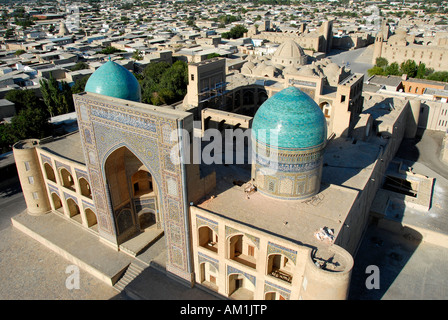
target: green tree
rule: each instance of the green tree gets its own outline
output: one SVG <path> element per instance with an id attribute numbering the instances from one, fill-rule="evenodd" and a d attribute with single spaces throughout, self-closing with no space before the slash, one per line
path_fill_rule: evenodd
<path id="1" fill-rule="evenodd" d="M 376 66 L 384 68 L 388 66 L 388 60 L 386 58 L 382 57 L 378 57 L 377 59 L 376 57 L 376 62 L 375 64 Z"/>
<path id="2" fill-rule="evenodd" d="M 207 55 L 207 59 L 211 59 L 216 57 L 220 57 L 221 55 L 217 53 L 212 53 Z"/>
<path id="3" fill-rule="evenodd" d="M 375 66 L 370 69 L 368 69 L 368 74 L 369 76 L 378 75 L 384 75 L 384 70 L 383 68 L 378 66 Z"/>
<path id="4" fill-rule="evenodd" d="M 17 50 L 14 54 L 16 56 L 22 55 L 22 54 L 26 53 L 26 51 L 22 49 Z"/>
<path id="5" fill-rule="evenodd" d="M 168 104 L 174 102 L 182 98 L 186 95 L 186 90 L 188 83 L 188 75 L 187 71 L 188 69 L 186 63 L 182 61 L 177 61 L 163 74 L 159 84 L 159 88 L 167 89 L 171 91 L 174 95 L 171 99 L 175 101 L 169 100 Z M 166 95 L 171 96 L 172 95 Z"/>
<path id="6" fill-rule="evenodd" d="M 80 62 L 77 62 L 73 68 L 70 70 L 75 71 L 76 71 L 80 70 L 89 69 L 89 65 L 86 63 L 82 61 L 78 61 Z"/>
<path id="7" fill-rule="evenodd" d="M 180 100 L 185 96 L 188 83 L 188 68 L 186 63 L 182 61 L 177 61 L 171 65 L 165 62 L 153 63 L 149 64 L 143 72 L 140 82 L 142 90 L 142 100 L 143 102 L 155 105 L 170 104 Z"/>
<path id="8" fill-rule="evenodd" d="M 229 39 L 237 39 L 242 37 L 248 30 L 242 25 L 238 25 L 234 27 L 228 32 L 225 32 L 221 34 L 222 38 Z"/>
<path id="9" fill-rule="evenodd" d="M 22 110 L 28 107 L 38 108 L 42 109 L 45 107 L 41 101 L 32 90 L 24 90 L 16 89 L 7 92 L 4 98 L 14 103 L 15 105 L 16 115 Z"/>
<path id="10" fill-rule="evenodd" d="M 11 121 L 12 130 L 11 134 L 15 141 L 15 142 L 23 139 L 34 138 L 38 139 L 43 138 L 48 135 L 51 131 L 51 125 L 48 120 L 49 120 L 48 114 L 45 113 L 42 109 L 34 108 L 26 108 L 20 112 L 17 116 L 13 117 Z"/>
<path id="11" fill-rule="evenodd" d="M 52 128 L 48 115 L 43 109 L 28 107 L 19 112 L 17 115 L 12 118 L 11 122 L 0 126 L 0 148 L 2 153 L 11 150 L 13 144 L 20 140 L 32 138 L 41 139 L 51 134 Z"/>
<path id="12" fill-rule="evenodd" d="M 7 123 L 5 124 L 0 126 L 0 152 L 3 153 L 10 151 L 12 148 L 12 146 L 16 141 L 13 134 L 11 124 Z"/>
<path id="13" fill-rule="evenodd" d="M 44 79 L 40 80 L 40 87 L 44 102 L 51 116 L 61 115 L 67 113 L 74 111 L 74 104 L 71 89 L 69 85 L 64 81 L 59 84 L 57 80 L 50 74 L 49 80 Z"/>
<path id="14" fill-rule="evenodd" d="M 417 67 L 418 69 L 416 62 L 412 60 L 407 60 L 400 65 L 400 72 L 401 70 L 402 74 L 406 74 L 411 78 L 415 78 L 415 77 L 417 73 Z"/>
<path id="15" fill-rule="evenodd" d="M 385 68 L 385 75 L 392 75 L 399 76 L 401 75 L 400 68 L 398 64 L 399 63 L 393 62 Z"/>
<path id="16" fill-rule="evenodd" d="M 142 51 L 137 49 L 136 52 L 135 50 L 132 56 L 133 59 L 137 61 L 143 60 L 143 53 Z"/>
<path id="17" fill-rule="evenodd" d="M 75 82 L 71 89 L 72 93 L 72 94 L 76 94 L 81 93 L 85 91 L 85 87 L 87 82 L 91 75 L 87 75 L 83 77 Z"/>
<path id="18" fill-rule="evenodd" d="M 109 46 L 103 49 L 98 53 L 103 54 L 113 54 L 119 52 L 126 52 L 124 51 L 119 49 L 112 46 Z"/>
<path id="19" fill-rule="evenodd" d="M 448 71 L 437 71 L 427 76 L 426 78 L 429 80 L 439 81 L 448 82 Z"/>
<path id="20" fill-rule="evenodd" d="M 417 68 L 416 72 L 416 76 L 415 77 L 420 79 L 424 79 L 425 78 L 427 73 L 426 66 L 424 63 L 420 63 Z"/>

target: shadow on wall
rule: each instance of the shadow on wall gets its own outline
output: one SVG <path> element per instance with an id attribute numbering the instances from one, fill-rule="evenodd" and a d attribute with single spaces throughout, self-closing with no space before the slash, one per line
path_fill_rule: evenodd
<path id="1" fill-rule="evenodd" d="M 384 297 L 419 245 L 423 236 L 414 229 L 399 225 L 400 232 L 393 232 L 378 228 L 375 224 L 371 224 L 368 228 L 358 253 L 355 258 L 355 265 L 353 269 L 349 296 L 349 300 L 380 300 Z M 376 281 L 373 277 L 373 272 L 368 269 L 369 265 L 378 267 L 378 277 Z M 400 296 L 392 296 L 392 292 L 386 299 L 400 299 Z M 371 287 L 377 281 L 378 287 Z"/>
<path id="2" fill-rule="evenodd" d="M 392 185 L 392 193 L 387 185 L 391 183 L 386 179 L 387 173 L 397 172 L 396 163 L 391 162 L 383 178 L 379 192 L 383 195 L 388 195 L 389 200 L 379 197 L 380 202 L 384 201 L 385 206 L 377 205 L 372 207 L 382 210 L 382 214 L 386 215 L 388 219 L 384 218 L 372 218 L 372 222 L 368 227 L 355 257 L 355 265 L 353 269 L 349 296 L 349 300 L 379 300 L 383 298 L 420 244 L 422 240 L 422 234 L 412 228 L 403 226 L 402 221 L 406 207 L 405 200 L 412 192 L 412 188 L 406 189 L 407 184 Z M 415 146 L 421 139 L 423 133 L 420 129 L 415 138 L 403 140 L 397 153 L 405 158 L 410 166 L 418 160 L 421 152 Z M 368 288 L 368 283 L 372 283 L 371 272 L 367 272 L 368 266 L 377 266 L 379 271 L 379 288 Z M 401 297 L 390 294 L 386 299 L 400 299 Z M 383 188 L 390 190 L 385 192 L 381 191 Z M 401 181 L 392 179 L 392 182 Z"/>

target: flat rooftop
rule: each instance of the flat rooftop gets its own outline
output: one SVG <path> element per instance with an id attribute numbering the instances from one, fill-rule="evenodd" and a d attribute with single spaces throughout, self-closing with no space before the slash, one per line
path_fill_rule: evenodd
<path id="1" fill-rule="evenodd" d="M 213 197 L 208 198 L 197 204 L 199 208 L 209 211 L 226 218 L 275 235 L 297 243 L 319 247 L 323 243 L 315 237 L 315 233 L 325 226 L 334 230 L 334 235 L 337 236 L 358 194 L 357 191 L 334 185 L 322 184 L 320 193 L 312 198 L 304 200 L 285 200 L 273 198 L 258 192 L 252 193 L 248 198 L 245 192 L 245 183 L 241 186 L 235 185 L 234 181 L 250 182 L 250 170 L 237 165 L 215 165 L 217 186 L 213 193 Z"/>
<path id="2" fill-rule="evenodd" d="M 85 165 L 86 163 L 84 155 L 79 131 L 59 137 L 47 140 L 43 139 L 40 144 L 40 149 L 50 152 L 56 155 L 75 162 Z"/>

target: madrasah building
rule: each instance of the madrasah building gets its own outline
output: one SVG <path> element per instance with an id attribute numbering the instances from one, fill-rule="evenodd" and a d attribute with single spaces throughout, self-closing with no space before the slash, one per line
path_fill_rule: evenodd
<path id="1" fill-rule="evenodd" d="M 113 61 L 106 62 L 90 77 L 84 93 L 74 95 L 78 130 L 63 137 L 21 141 L 14 146 L 14 155 L 28 211 L 13 219 L 13 225 L 121 291 L 143 268 L 156 266 L 170 277 L 190 286 L 196 286 L 230 299 L 281 300 L 316 299 L 347 299 L 355 255 L 370 217 L 371 205 L 384 180 L 384 175 L 403 138 L 415 136 L 419 112 L 418 103 L 400 98 L 384 98 L 374 94 L 362 96 L 363 75 L 357 74 L 326 59 L 311 61 L 294 41 L 286 41 L 271 57 L 248 57 L 240 69 L 229 69 L 222 57 L 188 65 L 188 92 L 183 102 L 176 105 L 158 107 L 142 103 L 139 83 L 131 73 Z M 186 158 L 194 155 L 192 140 L 196 137 L 202 138 L 210 128 L 222 131 L 226 129 L 251 129 L 250 141 L 244 144 L 252 159 L 241 164 L 197 163 Z M 181 161 L 173 161 L 172 151 L 177 145 Z M 262 132 L 276 132 L 275 140 Z M 87 245 L 80 243 L 85 238 L 94 239 Z"/>

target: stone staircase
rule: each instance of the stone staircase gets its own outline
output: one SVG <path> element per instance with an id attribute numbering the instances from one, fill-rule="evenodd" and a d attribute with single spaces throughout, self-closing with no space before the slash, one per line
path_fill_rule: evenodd
<path id="1" fill-rule="evenodd" d="M 166 246 L 164 237 L 163 235 L 159 237 L 147 248 L 134 257 L 134 258 L 127 268 L 122 277 L 114 284 L 114 288 L 118 291 L 121 292 L 148 267 L 153 268 L 163 273 L 167 272 L 166 271 Z M 128 293 L 132 293 L 129 287 L 126 291 Z"/>
<path id="2" fill-rule="evenodd" d="M 125 287 L 140 275 L 147 266 L 143 263 L 137 260 L 134 260 L 128 267 L 123 276 L 115 283 L 114 288 L 119 292 L 123 291 Z"/>

